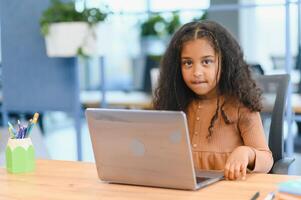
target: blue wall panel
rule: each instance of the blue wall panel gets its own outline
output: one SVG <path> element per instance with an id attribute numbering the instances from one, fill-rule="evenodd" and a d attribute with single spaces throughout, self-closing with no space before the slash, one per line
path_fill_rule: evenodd
<path id="1" fill-rule="evenodd" d="M 80 113 L 79 90 L 78 67 L 75 58 L 47 58 L 46 53 L 44 39 L 40 34 L 39 19 L 42 13 L 49 5 L 49 1 L 45 0 L 0 0 L 1 39 L 2 61 L 2 94 L 3 98 L 2 105 L 3 122 L 6 124 L 7 118 L 7 113 L 11 111 L 22 112 L 64 111 L 70 112 L 74 115 L 77 144 L 77 150 L 78 160 L 82 160 L 81 149 L 81 134 Z"/>
<path id="2" fill-rule="evenodd" d="M 47 58 L 44 39 L 40 33 L 39 20 L 43 10 L 49 5 L 49 1 L 45 0 L 28 0 L 24 1 L 14 0 L 0 0 L 1 25 L 2 55 L 3 95 L 5 108 L 8 110 L 25 111 L 62 110 L 74 110 L 74 107 L 77 106 L 78 90 L 77 67 L 75 62 L 75 58 Z"/>

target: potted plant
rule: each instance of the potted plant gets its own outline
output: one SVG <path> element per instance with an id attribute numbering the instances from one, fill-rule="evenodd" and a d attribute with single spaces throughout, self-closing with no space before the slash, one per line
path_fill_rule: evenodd
<path id="1" fill-rule="evenodd" d="M 141 24 L 141 33 L 140 31 L 141 39 L 141 44 L 142 52 L 144 52 L 144 54 L 161 54 L 160 49 L 165 49 L 165 47 L 170 37 L 181 24 L 180 22 L 180 18 L 178 14 L 178 12 L 173 12 L 170 18 L 166 19 L 159 15 L 160 14 L 155 14 L 151 15 L 148 19 Z"/>
<path id="2" fill-rule="evenodd" d="M 172 16 L 169 20 L 166 21 L 166 31 L 169 36 L 170 36 L 181 26 L 180 17 L 178 12 L 174 12 L 173 11 Z"/>
<path id="3" fill-rule="evenodd" d="M 193 20 L 194 22 L 201 21 L 208 19 L 208 11 L 204 11 L 204 12 L 201 16 L 197 17 L 196 16 Z"/>
<path id="4" fill-rule="evenodd" d="M 154 14 L 149 17 L 142 23 L 140 27 L 141 45 L 141 50 L 143 54 L 153 54 L 157 51 L 157 47 L 163 46 L 161 45 L 162 41 L 161 40 L 164 35 L 165 35 L 165 27 L 166 23 L 164 18 L 158 14 Z"/>
<path id="5" fill-rule="evenodd" d="M 158 14 L 156 14 L 150 17 L 145 21 L 141 24 L 141 35 L 142 37 L 153 36 L 161 36 L 164 34 L 165 28 L 165 23 L 166 25 L 165 19 Z"/>
<path id="6" fill-rule="evenodd" d="M 159 63 L 164 52 L 171 35 L 181 26 L 180 19 L 178 12 L 172 12 L 170 16 L 163 17 L 158 14 L 153 14 L 145 21 L 141 25 L 141 33 L 140 31 L 141 39 L 141 49 L 142 55 L 145 59 L 144 68 L 144 75 L 143 91 L 147 92 L 151 92 L 151 81 L 150 72 L 154 68 L 159 67 Z"/>
<path id="7" fill-rule="evenodd" d="M 66 3 L 59 0 L 51 0 L 51 4 L 42 14 L 40 21 L 40 25 L 41 31 L 45 38 L 47 55 L 51 57 L 70 57 L 80 55 L 92 55 L 97 53 L 96 47 L 97 43 L 97 39 L 96 30 L 98 23 L 105 20 L 108 14 L 108 10 L 101 10 L 97 8 L 84 8 L 81 12 L 76 10 L 75 3 L 73 2 L 68 2 Z"/>

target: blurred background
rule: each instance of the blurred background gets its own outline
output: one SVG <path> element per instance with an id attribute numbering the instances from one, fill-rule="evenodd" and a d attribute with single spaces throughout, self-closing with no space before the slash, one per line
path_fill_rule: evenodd
<path id="1" fill-rule="evenodd" d="M 151 109 L 152 93 L 156 85 L 156 77 L 160 59 L 173 33 L 182 25 L 188 22 L 207 19 L 219 22 L 233 34 L 243 49 L 246 61 L 252 66 L 254 73 L 265 74 L 274 74 L 289 73 L 291 77 L 288 93 L 288 101 L 284 131 L 286 155 L 296 157 L 291 174 L 301 174 L 301 140 L 301 85 L 300 81 L 301 65 L 301 0 L 198 0 L 133 0 L 129 1 L 115 0 L 80 0 L 70 1 L 28 0 L 24 1 L 10 0 L 1 0 L 0 6 L 0 60 L 1 124 L 0 141 L 5 144 L 7 135 L 6 126 L 7 120 L 15 124 L 18 119 L 25 124 L 35 111 L 41 114 L 38 126 L 35 127 L 34 135 L 37 139 L 34 143 L 37 147 L 39 157 L 52 159 L 94 161 L 92 148 L 84 113 L 84 108 L 91 107 L 122 108 L 133 109 Z M 84 22 L 71 28 L 66 22 L 79 22 Z M 67 31 L 63 29 L 62 25 L 67 25 Z M 3 158 L 4 152 L 3 147 L 0 153 Z M 65 46 L 74 46 L 69 50 Z"/>

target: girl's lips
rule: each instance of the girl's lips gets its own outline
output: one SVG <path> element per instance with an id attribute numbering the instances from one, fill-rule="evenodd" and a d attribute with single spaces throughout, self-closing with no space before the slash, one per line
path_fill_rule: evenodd
<path id="1" fill-rule="evenodd" d="M 197 84 L 208 83 L 206 81 L 192 81 L 193 84 Z"/>

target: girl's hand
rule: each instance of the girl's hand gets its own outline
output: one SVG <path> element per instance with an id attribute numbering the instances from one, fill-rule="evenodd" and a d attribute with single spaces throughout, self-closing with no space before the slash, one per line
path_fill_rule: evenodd
<path id="1" fill-rule="evenodd" d="M 246 176 L 247 167 L 250 163 L 254 163 L 255 155 L 255 154 L 251 148 L 244 146 L 240 146 L 235 149 L 228 158 L 228 159 L 225 166 L 224 173 L 226 180 L 235 180 L 240 179 L 245 180 Z"/>

